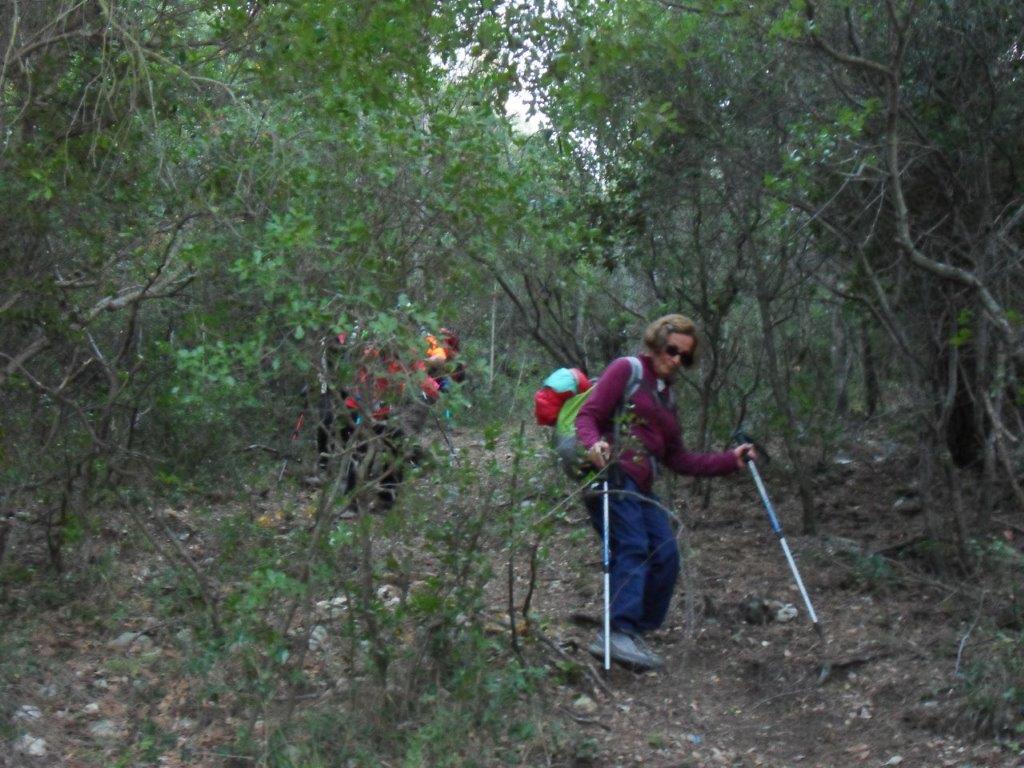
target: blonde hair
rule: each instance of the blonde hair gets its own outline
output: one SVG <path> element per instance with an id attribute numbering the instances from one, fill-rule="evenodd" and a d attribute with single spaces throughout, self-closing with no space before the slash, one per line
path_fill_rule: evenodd
<path id="1" fill-rule="evenodd" d="M 668 337 L 674 333 L 690 336 L 694 341 L 693 353 L 695 358 L 700 345 L 696 324 L 689 318 L 680 314 L 670 314 L 659 318 L 648 325 L 643 335 L 643 342 L 646 349 L 653 354 L 662 351 L 667 344 Z"/>

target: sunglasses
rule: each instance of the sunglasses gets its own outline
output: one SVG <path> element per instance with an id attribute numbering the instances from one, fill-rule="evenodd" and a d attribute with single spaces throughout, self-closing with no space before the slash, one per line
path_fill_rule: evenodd
<path id="1" fill-rule="evenodd" d="M 682 366 L 685 367 L 690 367 L 694 361 L 693 353 L 690 351 L 682 350 L 672 344 L 669 344 L 664 347 L 663 352 L 670 357 L 678 357 Z"/>

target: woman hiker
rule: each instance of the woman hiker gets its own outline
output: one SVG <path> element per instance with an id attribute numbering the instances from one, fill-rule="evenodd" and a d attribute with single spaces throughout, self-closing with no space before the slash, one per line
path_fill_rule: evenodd
<path id="1" fill-rule="evenodd" d="M 586 459 L 599 470 L 609 465 L 616 447 L 615 460 L 609 471 L 611 582 L 611 659 L 640 671 L 662 667 L 664 660 L 645 645 L 641 634 L 658 628 L 665 619 L 680 567 L 680 557 L 669 518 L 651 491 L 659 464 L 681 475 L 726 475 L 744 467 L 745 458 L 757 459 L 753 445 L 745 443 L 729 451 L 714 453 L 692 453 L 685 448 L 670 389 L 680 369 L 692 366 L 698 350 L 697 328 L 691 319 L 672 313 L 650 323 L 642 337 L 646 353 L 639 356 L 643 370 L 642 379 L 620 419 L 619 407 L 633 367 L 628 357 L 615 359 L 602 374 L 575 421 L 578 440 L 587 451 Z M 588 497 L 589 518 L 600 536 L 602 532 L 602 492 Z M 604 641 L 602 633 L 588 650 L 599 658 L 604 656 Z M 616 420 L 621 425 L 616 446 Z"/>

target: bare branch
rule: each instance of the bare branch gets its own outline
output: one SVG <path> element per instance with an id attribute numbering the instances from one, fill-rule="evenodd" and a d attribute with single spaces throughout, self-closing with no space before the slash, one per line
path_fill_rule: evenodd
<path id="1" fill-rule="evenodd" d="M 891 16 L 894 33 L 894 48 L 890 65 L 841 52 L 825 42 L 813 28 L 809 36 L 819 48 L 836 61 L 853 67 L 867 70 L 884 76 L 887 99 L 886 144 L 886 163 L 894 212 L 897 244 L 915 266 L 943 279 L 959 283 L 975 290 L 987 313 L 1005 338 L 1013 344 L 1019 344 L 1005 309 L 985 284 L 974 272 L 930 257 L 919 248 L 911 231 L 910 214 L 902 184 L 903 169 L 901 165 L 899 127 L 901 120 L 901 105 L 899 77 L 906 45 L 906 32 L 919 8 L 917 2 L 911 3 L 901 19 L 891 1 L 885 5 Z M 808 0 L 806 7 L 808 18 L 814 20 L 815 4 Z"/>
<path id="2" fill-rule="evenodd" d="M 13 357 L 0 353 L 0 356 L 6 357 L 9 362 L 0 373 L 0 387 L 2 387 L 7 378 L 22 368 L 25 363 L 49 344 L 49 339 L 46 334 L 40 331 L 36 337 L 20 352 Z"/>
<path id="3" fill-rule="evenodd" d="M 852 8 L 848 6 L 845 10 L 845 15 L 847 27 L 847 33 L 850 46 L 856 56 L 862 56 L 862 48 L 857 33 L 856 26 L 853 19 Z"/>
<path id="4" fill-rule="evenodd" d="M 848 54 L 838 50 L 822 38 L 812 26 L 809 35 L 813 43 L 833 59 L 844 64 L 876 74 L 880 75 L 888 79 L 894 76 L 893 70 L 881 63 L 855 54 Z M 807 0 L 805 8 L 807 18 L 813 22 L 816 9 L 814 2 Z"/>
<path id="5" fill-rule="evenodd" d="M 739 13 L 736 11 L 717 11 L 696 6 L 684 4 L 673 0 L 655 0 L 659 4 L 667 8 L 693 14 L 723 18 L 736 17 Z"/>

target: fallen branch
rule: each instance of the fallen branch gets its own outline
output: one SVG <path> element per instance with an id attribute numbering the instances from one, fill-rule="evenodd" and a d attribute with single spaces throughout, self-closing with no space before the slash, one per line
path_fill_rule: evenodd
<path id="1" fill-rule="evenodd" d="M 606 731 L 610 732 L 612 730 L 611 726 L 604 722 L 594 718 L 589 718 L 578 715 L 574 713 L 565 706 L 559 708 L 568 717 L 578 723 L 586 725 L 593 725 L 601 728 Z"/>
<path id="2" fill-rule="evenodd" d="M 555 643 L 549 638 L 537 627 L 532 627 L 533 636 L 537 639 L 550 650 L 564 660 L 571 663 L 578 663 L 570 657 Z M 604 682 L 591 664 L 583 664 L 582 666 L 586 671 L 594 686 L 610 698 L 613 696 L 613 692 Z"/>
<path id="3" fill-rule="evenodd" d="M 924 535 L 917 535 L 869 553 L 871 557 L 877 556 L 891 558 L 901 554 L 905 551 L 922 542 L 927 540 L 928 537 Z"/>

